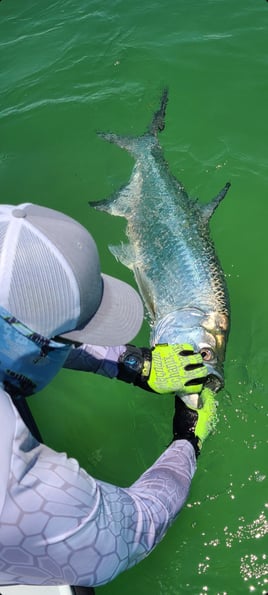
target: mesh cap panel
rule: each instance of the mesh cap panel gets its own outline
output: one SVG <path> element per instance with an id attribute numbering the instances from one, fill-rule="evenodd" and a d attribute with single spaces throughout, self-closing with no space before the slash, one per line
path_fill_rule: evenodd
<path id="1" fill-rule="evenodd" d="M 43 239 L 29 229 L 23 228 L 20 233 L 17 249 L 17 256 L 13 268 L 13 272 L 10 287 L 9 311 L 13 313 L 17 318 L 44 336 L 49 337 L 58 334 L 67 328 L 73 328 L 80 313 L 78 292 L 73 274 L 69 269 L 66 273 L 67 266 L 61 258 L 59 260 L 56 249 L 51 250 L 49 244 L 44 245 Z M 69 318 L 72 312 L 73 317 Z"/>
<path id="2" fill-rule="evenodd" d="M 49 338 L 62 335 L 70 340 L 102 345 L 115 345 L 127 343 L 138 333 L 143 317 L 143 308 L 139 296 L 131 286 L 112 277 L 101 274 L 98 253 L 94 240 L 85 228 L 73 219 L 57 211 L 29 203 L 16 206 L 8 205 L 0 205 L 0 305 L 34 331 Z"/>

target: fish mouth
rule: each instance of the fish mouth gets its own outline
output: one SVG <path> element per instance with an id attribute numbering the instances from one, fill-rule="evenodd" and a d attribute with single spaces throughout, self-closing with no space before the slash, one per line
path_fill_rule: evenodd
<path id="1" fill-rule="evenodd" d="M 204 382 L 204 387 L 210 389 L 214 392 L 219 392 L 224 386 L 224 381 L 223 374 L 221 373 L 217 370 L 211 365 L 206 362 L 205 362 L 208 372 L 205 383 Z"/>
<path id="2" fill-rule="evenodd" d="M 179 310 L 171 311 L 167 315 L 160 319 L 152 329 L 150 341 L 151 345 L 162 343 L 183 344 L 187 343 L 191 345 L 196 353 L 201 353 L 206 350 L 211 351 L 215 354 L 210 362 L 204 357 L 203 362 L 207 369 L 207 375 L 204 386 L 211 389 L 214 392 L 218 392 L 224 387 L 224 380 L 223 367 L 225 343 L 225 337 L 223 332 L 217 332 L 218 328 L 215 322 L 213 326 L 213 317 L 208 315 L 197 308 L 187 308 Z"/>

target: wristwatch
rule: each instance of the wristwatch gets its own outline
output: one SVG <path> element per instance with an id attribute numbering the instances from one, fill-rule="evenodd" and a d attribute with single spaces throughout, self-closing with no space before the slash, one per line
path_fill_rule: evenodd
<path id="1" fill-rule="evenodd" d="M 126 350 L 120 357 L 118 361 L 119 371 L 117 378 L 129 383 L 140 384 L 140 382 L 146 382 L 149 376 L 151 367 L 151 350 L 147 348 L 139 348 L 132 345 L 127 345 Z"/>

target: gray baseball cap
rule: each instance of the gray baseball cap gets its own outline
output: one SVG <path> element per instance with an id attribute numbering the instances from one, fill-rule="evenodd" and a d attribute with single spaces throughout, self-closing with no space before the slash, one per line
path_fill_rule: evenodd
<path id="1" fill-rule="evenodd" d="M 98 253 L 95 242 L 87 230 L 75 220 L 58 211 L 29 203 L 17 205 L 0 205 L 0 304 L 14 316 L 34 331 L 48 338 L 59 336 L 78 342 L 109 346 L 123 344 L 132 340 L 140 329 L 143 318 L 143 306 L 138 293 L 129 285 L 108 275 L 101 273 Z"/>

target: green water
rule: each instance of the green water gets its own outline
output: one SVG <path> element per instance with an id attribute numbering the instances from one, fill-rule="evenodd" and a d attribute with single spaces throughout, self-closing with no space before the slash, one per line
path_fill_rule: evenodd
<path id="1" fill-rule="evenodd" d="M 96 238 L 100 250 L 103 270 L 134 283 L 131 273 L 113 259 L 106 246 L 123 240 L 124 222 L 89 210 L 86 201 L 106 197 L 128 179 L 132 164 L 130 157 L 118 148 L 105 143 L 96 136 L 96 130 L 112 130 L 128 134 L 141 133 L 149 122 L 163 86 L 168 84 L 170 92 L 166 129 L 160 139 L 172 170 L 183 182 L 191 195 L 207 201 L 230 179 L 232 189 L 212 220 L 212 234 L 227 277 L 232 307 L 232 327 L 226 359 L 226 389 L 220 394 L 219 419 L 217 430 L 204 447 L 187 505 L 164 540 L 143 563 L 95 592 L 104 595 L 231 595 L 251 593 L 262 594 L 268 592 L 267 483 L 267 412 L 268 380 L 267 319 L 268 288 L 266 266 L 267 243 L 268 133 L 268 3 L 263 0 L 154 0 L 148 1 L 98 0 L 1 0 L 0 5 L 0 163 L 1 201 L 8 203 L 31 201 L 63 210 L 87 226 Z M 106 380 L 63 370 L 50 387 L 30 402 L 47 444 L 78 458 L 81 464 L 95 476 L 120 485 L 129 485 L 161 453 L 171 434 L 172 402 L 168 397 L 151 397 L 139 390 Z M 148 342 L 148 328 L 145 324 L 135 343 L 142 345 Z"/>

